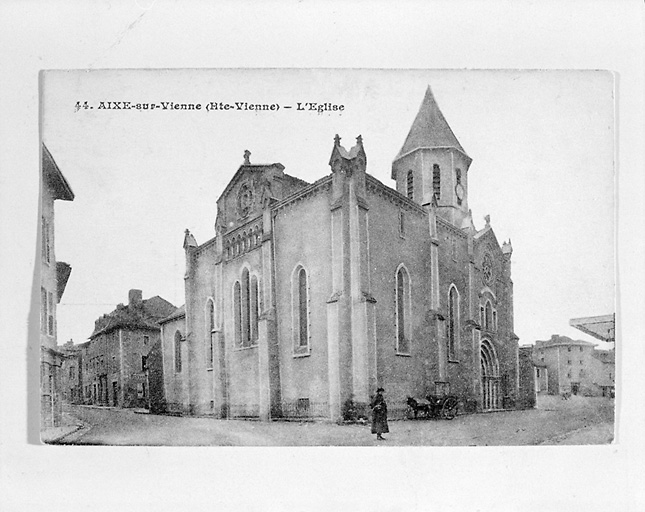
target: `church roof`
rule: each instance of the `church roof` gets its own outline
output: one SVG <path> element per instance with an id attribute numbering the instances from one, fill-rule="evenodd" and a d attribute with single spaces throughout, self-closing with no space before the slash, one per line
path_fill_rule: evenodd
<path id="1" fill-rule="evenodd" d="M 418 149 L 425 148 L 455 148 L 469 158 L 465 151 L 457 139 L 442 113 L 432 93 L 430 86 L 428 86 L 424 99 L 413 123 L 403 146 L 394 161 Z"/>

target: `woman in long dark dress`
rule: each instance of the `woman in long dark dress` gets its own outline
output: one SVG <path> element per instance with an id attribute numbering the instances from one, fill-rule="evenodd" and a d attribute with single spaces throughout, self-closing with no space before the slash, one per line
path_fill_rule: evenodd
<path id="1" fill-rule="evenodd" d="M 371 433 L 377 435 L 377 440 L 385 440 L 382 436 L 383 433 L 389 433 L 389 430 L 387 420 L 387 405 L 383 395 L 384 389 L 382 388 L 378 388 L 375 396 L 371 402 L 370 406 L 372 410 L 372 422 Z"/>

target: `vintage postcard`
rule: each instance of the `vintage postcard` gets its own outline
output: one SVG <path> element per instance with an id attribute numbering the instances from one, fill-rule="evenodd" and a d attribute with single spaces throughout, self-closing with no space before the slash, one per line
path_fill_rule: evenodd
<path id="1" fill-rule="evenodd" d="M 614 242 L 615 75 L 605 71 L 522 71 L 291 69 L 187 69 L 183 70 L 97 70 L 43 71 L 40 76 L 42 189 L 41 243 L 41 440 L 54 444 L 228 446 L 446 446 L 608 444 L 614 439 L 614 401 L 616 396 Z"/>

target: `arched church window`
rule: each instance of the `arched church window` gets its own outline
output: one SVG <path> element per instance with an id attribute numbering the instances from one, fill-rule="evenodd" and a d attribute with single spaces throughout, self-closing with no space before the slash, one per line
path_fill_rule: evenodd
<path id="1" fill-rule="evenodd" d="M 304 268 L 299 271 L 298 277 L 299 321 L 299 346 L 306 346 L 308 343 L 308 329 L 307 320 L 308 316 L 307 297 L 307 277 Z"/>
<path id="2" fill-rule="evenodd" d="M 250 294 L 250 328 L 251 332 L 250 343 L 252 344 L 256 344 L 258 339 L 258 326 L 259 314 L 258 291 L 258 281 L 256 276 L 251 277 Z"/>
<path id="3" fill-rule="evenodd" d="M 410 338 L 409 334 L 410 328 L 409 322 L 410 316 L 410 284 L 409 275 L 403 266 L 398 269 L 396 276 L 396 326 L 397 338 L 396 351 L 400 354 L 410 354 Z"/>
<path id="4" fill-rule="evenodd" d="M 294 351 L 296 355 L 308 355 L 309 351 L 309 286 L 307 272 L 302 266 L 298 266 L 294 272 L 292 280 L 293 329 L 294 339 Z"/>
<path id="5" fill-rule="evenodd" d="M 413 199 L 414 191 L 414 180 L 413 171 L 409 170 L 407 174 L 407 196 L 409 199 Z"/>
<path id="6" fill-rule="evenodd" d="M 235 329 L 235 338 L 237 346 L 242 344 L 242 306 L 241 289 L 241 285 L 239 281 L 236 281 L 234 287 L 234 295 L 233 299 L 234 305 Z"/>
<path id="7" fill-rule="evenodd" d="M 242 337 L 241 341 L 243 346 L 248 346 L 250 343 L 250 323 L 251 311 L 250 304 L 250 286 L 249 271 L 245 268 L 242 273 L 241 298 L 242 322 Z"/>
<path id="8" fill-rule="evenodd" d="M 456 288 L 452 286 L 449 293 L 449 307 L 448 330 L 448 356 L 449 360 L 456 360 L 455 356 L 457 351 L 459 328 L 459 297 Z"/>
<path id="9" fill-rule="evenodd" d="M 208 315 L 208 329 L 206 343 L 206 364 L 207 368 L 213 368 L 213 357 L 215 322 L 215 314 L 214 305 L 213 301 L 209 298 L 207 307 Z"/>
<path id="10" fill-rule="evenodd" d="M 491 329 L 492 331 L 492 308 L 491 304 L 488 300 L 486 303 L 485 310 L 485 329 L 490 331 Z"/>
<path id="11" fill-rule="evenodd" d="M 182 334 L 177 330 L 175 334 L 174 341 L 174 352 L 175 372 L 179 374 L 182 370 L 181 344 Z"/>
<path id="12" fill-rule="evenodd" d="M 439 164 L 433 164 L 433 192 L 438 201 L 441 196 L 441 173 Z"/>

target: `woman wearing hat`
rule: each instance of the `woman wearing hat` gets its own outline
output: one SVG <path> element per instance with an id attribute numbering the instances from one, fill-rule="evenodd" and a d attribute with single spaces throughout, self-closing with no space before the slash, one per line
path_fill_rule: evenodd
<path id="1" fill-rule="evenodd" d="M 376 390 L 376 395 L 371 402 L 370 406 L 372 410 L 372 422 L 371 433 L 377 435 L 377 440 L 386 440 L 382 436 L 383 433 L 389 433 L 389 430 L 387 420 L 387 406 L 383 394 L 385 390 L 381 386 Z"/>

